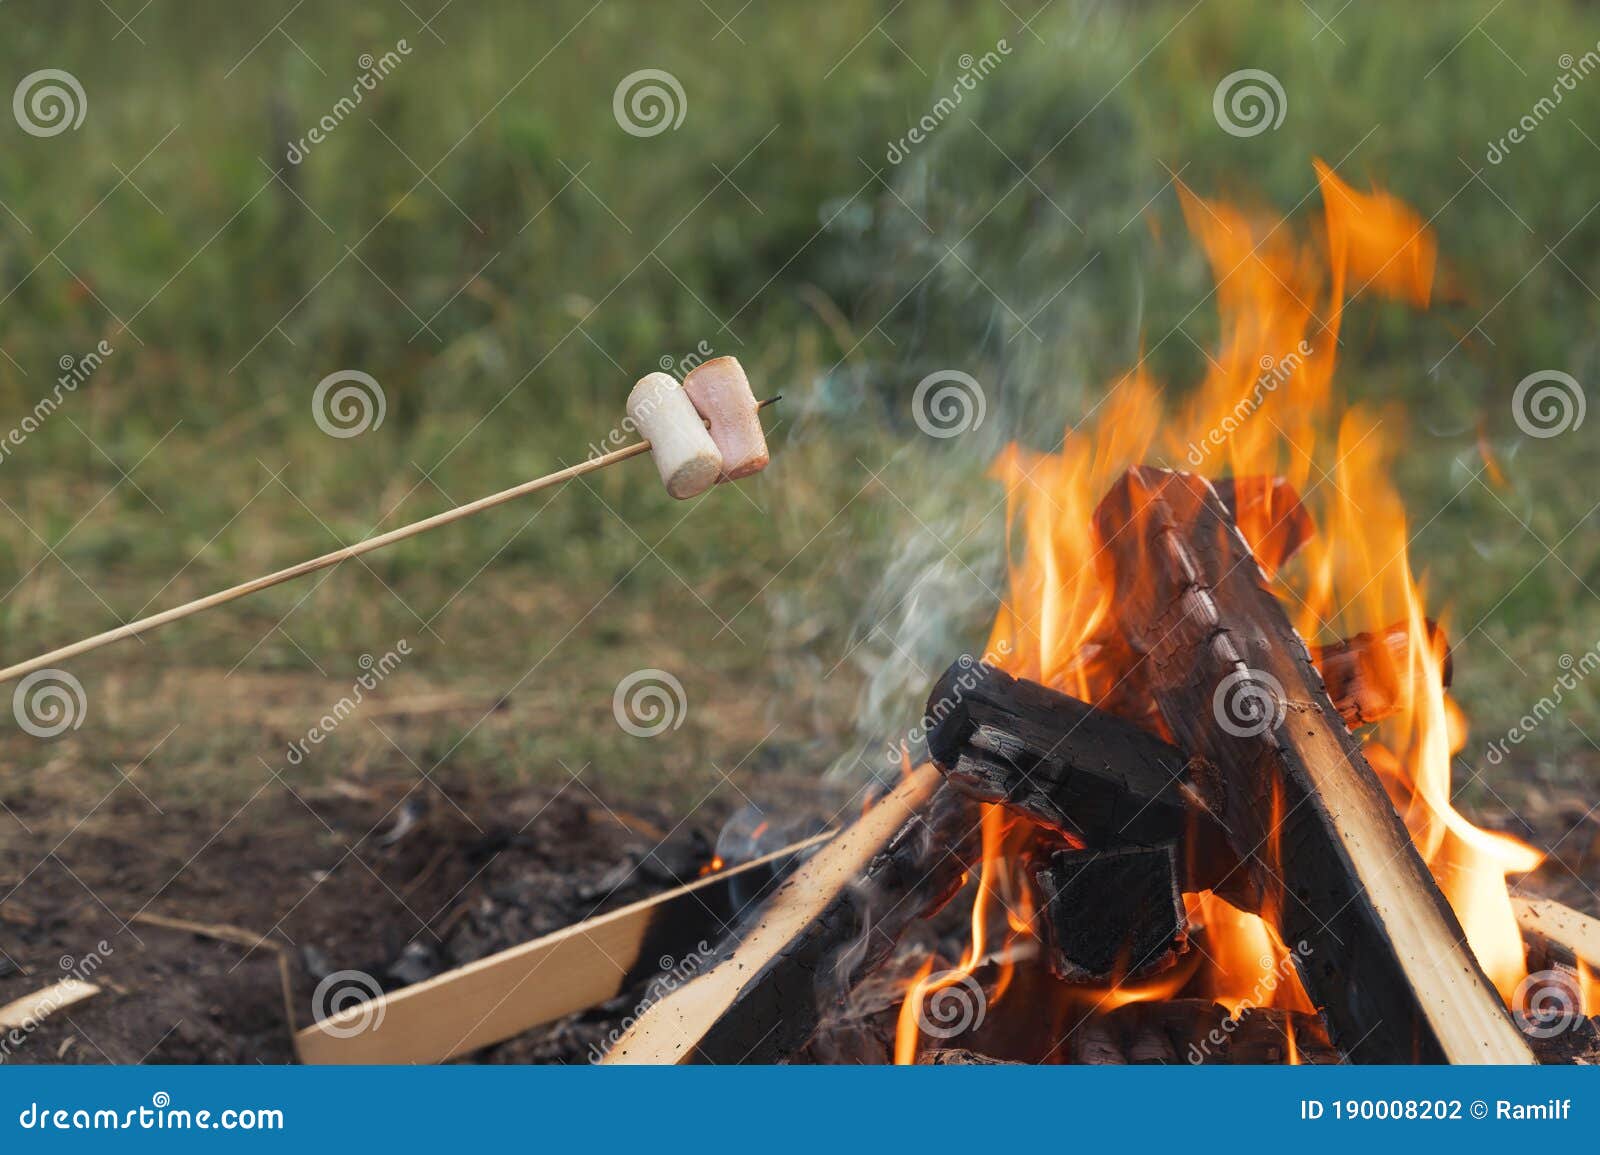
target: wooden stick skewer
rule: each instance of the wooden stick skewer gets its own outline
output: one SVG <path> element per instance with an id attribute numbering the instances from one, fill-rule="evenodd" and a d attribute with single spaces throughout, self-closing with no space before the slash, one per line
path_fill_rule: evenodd
<path id="1" fill-rule="evenodd" d="M 316 572 L 528 495 L 648 452 L 652 444 L 645 440 L 582 462 L 305 561 L 83 639 L 0 670 L 0 685 L 123 639 L 135 637 L 159 627 L 311 573 Z M 781 400 L 781 395 L 761 401 L 758 410 Z"/>

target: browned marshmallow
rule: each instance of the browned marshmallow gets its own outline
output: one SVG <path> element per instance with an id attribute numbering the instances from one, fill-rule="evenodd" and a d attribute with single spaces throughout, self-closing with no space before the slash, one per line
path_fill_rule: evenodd
<path id="1" fill-rule="evenodd" d="M 709 423 L 711 437 L 722 454 L 723 476 L 727 479 L 738 479 L 762 471 L 770 460 L 763 429 L 758 414 L 758 405 L 741 365 L 735 357 L 725 356 L 705 362 L 690 372 L 683 382 L 684 390 L 702 417 Z"/>

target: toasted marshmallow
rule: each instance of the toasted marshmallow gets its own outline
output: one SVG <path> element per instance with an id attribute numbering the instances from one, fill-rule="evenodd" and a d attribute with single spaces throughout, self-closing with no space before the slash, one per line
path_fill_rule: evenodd
<path id="1" fill-rule="evenodd" d="M 710 424 L 710 436 L 721 453 L 723 477 L 732 481 L 763 470 L 771 460 L 758 412 L 758 406 L 744 371 L 736 358 L 725 355 L 703 363 L 689 373 L 683 383 L 684 391 L 699 413 Z"/>

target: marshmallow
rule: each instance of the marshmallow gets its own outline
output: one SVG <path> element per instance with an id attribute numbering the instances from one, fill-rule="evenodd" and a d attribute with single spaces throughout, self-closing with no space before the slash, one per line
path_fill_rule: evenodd
<path id="1" fill-rule="evenodd" d="M 667 373 L 653 372 L 638 381 L 627 400 L 627 413 L 641 434 L 650 441 L 652 454 L 667 492 L 675 498 L 686 499 L 702 493 L 714 483 L 722 470 L 723 458 L 680 383 Z"/>
<path id="2" fill-rule="evenodd" d="M 690 372 L 684 380 L 683 389 L 699 413 L 710 424 L 710 435 L 722 455 L 724 479 L 735 480 L 764 470 L 770 458 L 755 398 L 742 367 L 736 358 L 725 355 L 703 363 Z"/>

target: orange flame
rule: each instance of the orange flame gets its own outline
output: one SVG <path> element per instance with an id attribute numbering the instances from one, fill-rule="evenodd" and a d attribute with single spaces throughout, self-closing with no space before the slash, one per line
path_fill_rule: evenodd
<path id="1" fill-rule="evenodd" d="M 1323 642 L 1403 621 L 1412 641 L 1408 668 L 1396 671 L 1404 708 L 1378 726 L 1366 749 L 1491 980 L 1507 999 L 1527 970 L 1505 877 L 1535 869 L 1542 855 L 1514 839 L 1472 826 L 1451 804 L 1451 760 L 1465 742 L 1465 720 L 1445 691 L 1443 646 L 1428 628 L 1423 586 L 1410 568 L 1408 519 L 1392 478 L 1395 455 L 1407 442 L 1400 414 L 1341 404 L 1332 386 L 1345 309 L 1357 297 L 1383 296 L 1426 308 L 1432 294 L 1436 260 L 1435 237 L 1413 209 L 1384 191 L 1360 192 L 1317 161 L 1324 219 L 1311 240 L 1297 240 L 1289 225 L 1180 190 L 1183 215 L 1213 270 L 1221 331 L 1200 380 L 1175 413 L 1142 362 L 1113 384 L 1093 423 L 1067 432 L 1059 452 L 1043 453 L 1012 444 L 999 455 L 990 471 L 1007 489 L 1008 595 L 997 613 L 987 648 L 1007 670 L 1126 715 L 1142 707 L 1118 697 L 1130 670 L 1088 528 L 1099 499 L 1130 465 L 1156 461 L 1210 477 L 1281 476 L 1292 484 L 1319 527 L 1311 542 L 1274 578 L 1274 587 L 1307 640 Z M 1209 893 L 1185 896 L 1192 923 L 1204 928 L 1204 961 L 1177 976 L 1184 990 L 1208 994 L 1235 1012 L 1252 1004 L 1311 1010 L 1285 945 L 1268 922 Z M 999 820 L 985 819 L 985 856 L 974 907 L 972 946 L 955 971 L 917 976 L 902 1012 L 896 1061 L 914 1059 L 919 1000 L 965 975 L 982 956 L 987 906 L 1000 894 L 1022 910 L 1030 887 L 1000 851 Z M 1177 993 L 1172 976 L 1106 991 L 1103 1006 Z M 1252 545 L 1262 544 L 1277 513 L 1267 507 L 1240 524 Z M 1032 907 L 1010 933 L 1030 933 Z M 1135 720 L 1152 725 L 1147 709 Z"/>

